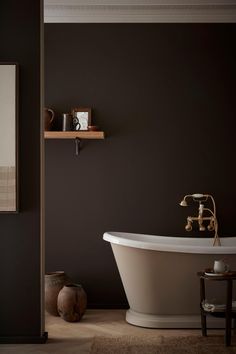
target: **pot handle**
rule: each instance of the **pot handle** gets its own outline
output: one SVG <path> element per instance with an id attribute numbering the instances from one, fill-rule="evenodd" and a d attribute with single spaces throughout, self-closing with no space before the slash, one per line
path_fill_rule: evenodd
<path id="1" fill-rule="evenodd" d="M 54 118 L 55 114 L 53 110 L 49 108 L 45 108 L 45 110 L 47 110 L 51 115 L 50 123 L 52 123 L 52 122 Z"/>

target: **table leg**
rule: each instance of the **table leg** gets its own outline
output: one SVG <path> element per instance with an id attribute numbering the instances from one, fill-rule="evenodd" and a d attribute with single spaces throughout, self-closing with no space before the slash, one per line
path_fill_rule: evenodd
<path id="1" fill-rule="evenodd" d="M 230 278 L 228 281 L 227 279 L 227 293 L 226 312 L 226 320 L 225 339 L 225 344 L 226 346 L 230 346 L 231 342 L 231 334 L 232 316 L 232 290 L 233 286 L 232 281 Z"/>
<path id="2" fill-rule="evenodd" d="M 202 336 L 207 336 L 207 332 L 206 321 L 206 316 L 202 310 L 201 313 L 201 322 L 202 332 Z"/>
<path id="3" fill-rule="evenodd" d="M 202 303 L 205 299 L 205 283 L 203 278 L 200 278 L 200 300 L 201 318 L 202 336 L 207 336 L 206 318 L 206 314 L 204 312 L 202 305 Z"/>

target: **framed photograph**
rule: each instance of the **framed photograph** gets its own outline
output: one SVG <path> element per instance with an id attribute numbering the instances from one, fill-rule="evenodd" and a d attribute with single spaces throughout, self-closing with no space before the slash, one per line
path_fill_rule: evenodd
<path id="1" fill-rule="evenodd" d="M 75 108 L 72 110 L 73 120 L 73 124 L 74 130 L 88 130 L 88 126 L 92 125 L 91 124 L 91 108 L 87 108 L 77 107 L 79 108 Z"/>

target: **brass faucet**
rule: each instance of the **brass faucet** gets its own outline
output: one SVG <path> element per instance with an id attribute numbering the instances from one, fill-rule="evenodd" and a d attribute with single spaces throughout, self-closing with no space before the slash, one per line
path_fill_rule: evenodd
<path id="1" fill-rule="evenodd" d="M 212 195 L 206 194 L 193 194 L 191 195 L 186 195 L 180 203 L 180 206 L 188 206 L 186 199 L 191 198 L 195 201 L 199 203 L 198 214 L 196 217 L 190 216 L 187 217 L 187 223 L 185 227 L 186 232 L 187 231 L 191 231 L 192 229 L 192 225 L 194 221 L 197 221 L 199 226 L 199 231 L 203 231 L 207 230 L 203 223 L 205 221 L 209 221 L 209 223 L 207 227 L 208 231 L 215 231 L 214 239 L 213 242 L 213 246 L 221 246 L 220 239 L 218 233 L 218 222 L 216 216 L 216 207 L 214 199 Z M 208 199 L 210 199 L 213 205 L 213 210 L 209 209 L 211 208 L 206 208 L 203 203 L 208 201 Z M 208 212 L 211 216 L 203 216 L 204 211 Z"/>

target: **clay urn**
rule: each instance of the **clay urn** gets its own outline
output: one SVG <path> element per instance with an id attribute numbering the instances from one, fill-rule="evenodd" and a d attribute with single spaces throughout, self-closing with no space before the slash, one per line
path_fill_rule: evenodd
<path id="1" fill-rule="evenodd" d="M 58 297 L 57 303 L 59 315 L 66 321 L 71 322 L 76 322 L 80 321 L 85 312 L 87 305 L 87 296 L 83 288 L 80 284 L 66 284 L 60 291 Z"/>
<path id="2" fill-rule="evenodd" d="M 71 279 L 68 277 L 64 271 L 55 271 L 57 272 L 46 273 L 45 276 L 45 308 L 48 313 L 55 316 L 59 316 L 59 314 L 57 308 L 57 298 L 60 291 L 63 287 L 66 284 L 71 283 Z"/>

